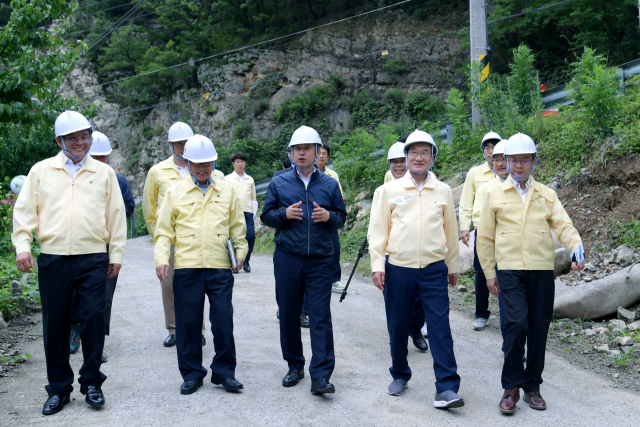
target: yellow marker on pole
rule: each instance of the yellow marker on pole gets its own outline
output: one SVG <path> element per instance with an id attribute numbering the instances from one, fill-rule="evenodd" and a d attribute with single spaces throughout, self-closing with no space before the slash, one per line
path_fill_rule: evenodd
<path id="1" fill-rule="evenodd" d="M 205 93 L 203 96 L 204 99 L 208 100 L 210 96 L 210 93 Z"/>
<path id="2" fill-rule="evenodd" d="M 381 52 L 381 56 L 385 56 L 388 55 L 389 51 L 387 50 L 385 50 Z"/>
<path id="3" fill-rule="evenodd" d="M 482 68 L 479 74 L 480 80 L 482 82 L 487 79 L 490 73 L 490 69 L 489 62 L 490 59 L 488 55 L 484 54 L 480 54 L 482 55 L 479 55 L 479 62 L 481 63 L 482 67 Z"/>

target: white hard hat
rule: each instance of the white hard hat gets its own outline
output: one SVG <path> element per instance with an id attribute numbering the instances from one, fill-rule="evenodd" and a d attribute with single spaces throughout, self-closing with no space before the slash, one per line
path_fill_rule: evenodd
<path id="1" fill-rule="evenodd" d="M 322 142 L 320 136 L 316 130 L 310 127 L 303 125 L 294 131 L 291 137 L 288 147 L 289 148 L 296 145 L 307 144 L 316 144 L 322 147 Z"/>
<path id="2" fill-rule="evenodd" d="M 11 180 L 10 185 L 11 191 L 18 196 L 27 178 L 26 176 L 22 175 L 18 175 Z"/>
<path id="3" fill-rule="evenodd" d="M 404 150 L 405 156 L 408 151 L 411 145 L 419 143 L 427 143 L 433 146 L 433 152 L 434 156 L 437 155 L 437 148 L 436 144 L 434 140 L 430 134 L 424 131 L 416 130 L 408 136 L 404 145 Z"/>
<path id="4" fill-rule="evenodd" d="M 98 131 L 94 131 L 92 135 L 93 137 L 93 144 L 90 149 L 89 154 L 96 156 L 101 156 L 110 155 L 112 149 L 110 141 L 106 135 Z"/>
<path id="5" fill-rule="evenodd" d="M 56 118 L 54 128 L 56 137 L 68 135 L 81 130 L 87 129 L 92 133 L 92 126 L 83 114 L 73 111 L 65 111 Z"/>
<path id="6" fill-rule="evenodd" d="M 537 154 L 537 149 L 534 141 L 527 134 L 518 133 L 509 138 L 506 144 L 504 152 L 505 156 L 511 155 L 522 154 Z"/>
<path id="7" fill-rule="evenodd" d="M 215 161 L 218 157 L 216 150 L 212 141 L 208 138 L 202 135 L 197 134 L 189 138 L 188 139 L 185 145 L 184 152 L 184 158 L 194 163 L 203 163 Z"/>
<path id="8" fill-rule="evenodd" d="M 181 122 L 175 122 L 170 128 L 168 134 L 168 141 L 171 142 L 183 141 L 188 139 L 194 136 L 194 132 L 188 124 Z"/>
<path id="9" fill-rule="evenodd" d="M 390 148 L 388 152 L 388 161 L 399 158 L 405 158 L 406 156 L 404 150 L 404 146 L 405 144 L 401 142 L 395 142 Z"/>
<path id="10" fill-rule="evenodd" d="M 496 144 L 491 155 L 494 156 L 499 154 L 504 155 L 505 148 L 507 141 L 506 139 L 502 139 L 501 141 Z"/>
<path id="11" fill-rule="evenodd" d="M 494 145 L 498 142 L 502 140 L 501 136 L 498 134 L 492 131 L 491 131 L 485 135 L 482 140 L 481 145 L 481 149 L 485 150 L 484 149 L 484 147 L 486 143 L 493 143 Z"/>

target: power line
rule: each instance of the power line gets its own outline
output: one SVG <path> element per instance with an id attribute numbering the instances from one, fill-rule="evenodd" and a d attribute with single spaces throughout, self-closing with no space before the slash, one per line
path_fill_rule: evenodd
<path id="1" fill-rule="evenodd" d="M 137 16 L 137 17 L 125 20 L 125 22 L 130 22 L 134 20 L 155 14 L 168 10 L 177 8 L 185 6 L 189 4 L 202 1 L 203 0 L 192 0 L 187 2 L 157 10 L 149 13 Z M 109 27 L 112 25 L 110 24 L 104 26 L 96 28 L 91 28 L 84 30 L 78 31 L 71 33 L 65 34 L 65 36 L 69 36 L 82 33 L 89 32 L 93 30 L 97 30 Z"/>
<path id="2" fill-rule="evenodd" d="M 140 0 L 135 6 L 124 15 L 117 21 L 106 31 L 100 35 L 97 39 L 92 42 L 87 51 L 84 55 L 90 53 L 94 46 L 95 46 L 109 35 L 123 23 L 126 18 L 134 14 L 137 10 L 146 0 Z"/>
<path id="3" fill-rule="evenodd" d="M 112 1 L 115 1 L 113 0 L 104 0 L 102 1 L 88 5 L 81 7 L 75 10 L 80 10 L 95 6 L 101 4 Z"/>
<path id="4" fill-rule="evenodd" d="M 107 33 L 98 44 L 94 42 L 87 52 L 88 53 L 92 50 L 96 50 L 101 46 L 107 41 L 107 36 L 111 34 L 117 27 L 121 26 L 124 21 L 123 21 L 110 31 L 108 35 Z M 152 0 L 147 4 L 144 9 L 140 10 L 134 19 L 136 18 L 157 1 L 158 0 Z"/>
<path id="5" fill-rule="evenodd" d="M 111 10 L 120 8 L 128 6 L 131 6 L 131 3 L 126 3 L 120 5 L 105 9 L 100 10 L 92 13 L 79 16 L 75 17 L 76 16 L 72 17 L 77 20 L 78 19 L 89 17 L 97 14 Z M 78 10 L 80 9 L 75 9 Z"/>
<path id="6" fill-rule="evenodd" d="M 199 98 L 203 95 L 198 95 L 175 101 L 169 101 L 114 114 L 101 116 L 102 117 L 110 117 L 129 114 L 154 108 L 186 102 Z M 518 13 L 488 22 L 488 24 L 493 24 L 543 10 L 553 7 L 567 5 L 580 0 L 567 0 L 565 1 Z M 457 34 L 461 31 L 470 29 L 466 27 L 450 31 L 434 36 L 430 36 L 402 44 L 389 47 L 385 51 L 398 50 L 411 45 L 449 35 L 453 35 Z M 219 94 L 239 89 L 243 89 L 288 77 L 285 73 L 268 79 L 264 79 L 257 82 L 234 86 L 212 92 L 209 95 Z M 328 65 L 337 65 L 342 64 L 376 55 L 380 55 L 380 51 L 375 51 L 365 54 L 356 56 L 346 59 L 327 63 L 321 66 L 304 69 L 299 71 L 314 71 L 318 69 L 324 68 Z"/>
<path id="7" fill-rule="evenodd" d="M 275 41 L 301 34 L 353 19 L 380 11 L 412 1 L 413 0 L 403 0 L 403 1 L 387 6 L 383 7 L 351 17 L 303 30 L 288 34 L 288 35 L 273 38 L 269 40 L 256 43 L 224 52 L 196 59 L 155 70 L 150 71 L 133 76 L 125 77 L 107 82 L 94 85 L 89 87 L 102 86 L 119 82 L 143 76 L 157 73 L 169 69 L 180 67 L 213 58 L 226 55 L 266 44 Z"/>

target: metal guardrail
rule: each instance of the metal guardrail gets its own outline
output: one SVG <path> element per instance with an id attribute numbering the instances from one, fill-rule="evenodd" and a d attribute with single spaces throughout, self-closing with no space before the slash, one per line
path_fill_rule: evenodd
<path id="1" fill-rule="evenodd" d="M 557 105 L 562 106 L 571 104 L 573 101 L 569 98 L 568 93 L 565 89 L 566 85 L 562 85 L 549 89 L 542 93 L 542 103 L 545 108 L 552 108 Z M 640 58 L 618 66 L 617 67 L 621 80 L 621 95 L 624 91 L 624 80 L 632 76 L 640 73 Z"/>

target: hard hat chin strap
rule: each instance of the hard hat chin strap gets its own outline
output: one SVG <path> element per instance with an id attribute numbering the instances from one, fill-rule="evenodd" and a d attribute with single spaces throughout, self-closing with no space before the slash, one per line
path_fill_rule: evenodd
<path id="1" fill-rule="evenodd" d="M 313 168 L 318 160 L 317 156 L 318 148 L 318 144 L 315 144 L 315 159 L 313 163 L 308 167 L 304 169 L 300 168 L 296 163 L 292 155 L 292 151 L 289 147 L 288 154 L 289 158 L 291 161 L 300 172 L 303 172 L 312 168 Z"/>
<path id="2" fill-rule="evenodd" d="M 66 144 L 62 135 L 58 136 L 60 137 L 62 144 L 62 150 L 72 158 L 76 160 L 80 160 L 85 157 L 90 152 L 85 153 L 85 156 L 81 157 L 77 157 L 70 153 L 66 146 Z M 90 136 L 90 148 L 93 144 L 93 140 L 92 133 L 93 133 L 92 128 L 89 128 Z"/>
<path id="3" fill-rule="evenodd" d="M 412 174 L 416 175 L 420 175 L 427 174 L 427 179 L 429 176 L 429 172 L 433 165 L 435 160 L 435 156 L 434 155 L 435 149 L 433 145 L 432 146 L 432 150 L 431 163 L 428 170 L 422 173 L 417 173 L 411 170 L 408 165 L 408 156 L 406 152 L 405 153 L 406 157 L 405 158 L 405 165 L 408 171 L 409 170 Z"/>
<path id="4" fill-rule="evenodd" d="M 537 157 L 535 153 L 532 167 L 531 169 L 524 177 L 520 178 L 514 175 L 511 171 L 509 165 L 508 156 L 505 155 L 507 170 L 512 178 L 518 181 L 520 181 L 527 180 L 530 175 L 535 171 Z"/>
<path id="5" fill-rule="evenodd" d="M 195 182 L 197 181 L 199 184 L 199 181 L 192 172 L 190 166 L 191 162 L 188 160 L 186 160 L 187 163 L 187 167 L 190 175 L 194 181 Z M 211 174 L 208 179 L 213 181 L 215 182 L 212 177 L 214 175 L 213 171 L 215 170 L 215 161 L 212 161 L 213 165 L 212 166 L 212 170 Z"/>
<path id="6" fill-rule="evenodd" d="M 177 155 L 174 150 L 172 142 L 169 142 L 169 145 L 174 156 L 179 159 L 182 160 L 187 160 L 185 159 L 184 158 Z"/>

